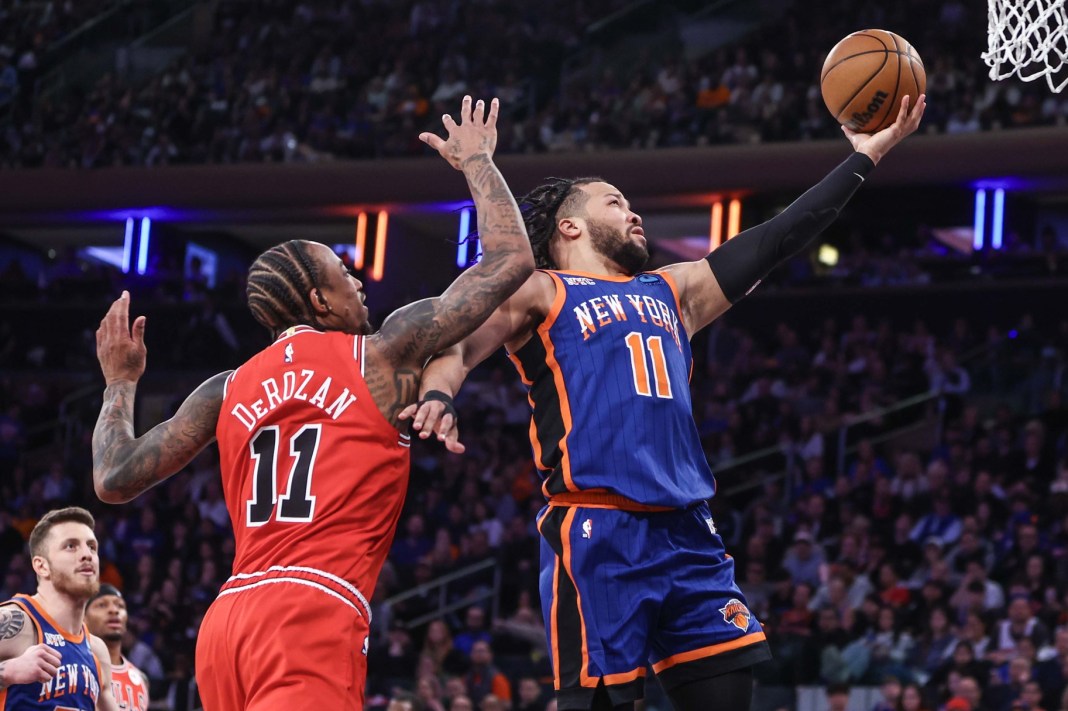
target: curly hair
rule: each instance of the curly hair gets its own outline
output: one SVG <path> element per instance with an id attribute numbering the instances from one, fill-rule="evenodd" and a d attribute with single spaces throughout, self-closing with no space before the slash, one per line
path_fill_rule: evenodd
<path id="1" fill-rule="evenodd" d="M 268 329 L 274 337 L 291 326 L 302 324 L 309 325 L 322 330 L 308 294 L 319 283 L 318 267 L 308 253 L 308 242 L 304 240 L 290 240 L 265 251 L 254 261 L 249 270 L 246 291 L 249 308 L 255 320 Z"/>
<path id="2" fill-rule="evenodd" d="M 561 216 L 583 216 L 587 197 L 579 186 L 597 182 L 605 182 L 603 178 L 592 176 L 572 179 L 551 177 L 518 200 L 531 245 L 537 268 L 550 269 L 557 268 L 550 255 L 550 243 L 556 231 L 557 221 Z"/>

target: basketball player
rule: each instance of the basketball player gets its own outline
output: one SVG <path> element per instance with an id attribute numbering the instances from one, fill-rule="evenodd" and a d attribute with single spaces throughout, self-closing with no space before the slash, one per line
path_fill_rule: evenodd
<path id="1" fill-rule="evenodd" d="M 482 262 L 464 273 L 439 297 L 414 303 L 393 313 L 378 332 L 370 335 L 362 285 L 326 245 L 294 240 L 265 251 L 250 267 L 247 290 L 249 306 L 255 318 L 273 334 L 275 342 L 234 371 L 211 377 L 186 399 L 173 418 L 134 438 L 133 409 L 136 385 L 145 368 L 144 316 L 128 324 L 129 299 L 126 292 L 113 304 L 97 333 L 97 352 L 107 385 L 93 440 L 95 489 L 103 501 L 124 503 L 182 468 L 209 443 L 218 439 L 224 493 L 237 541 L 233 573 L 206 615 L 197 640 L 196 676 L 206 711 L 362 708 L 371 599 L 378 574 L 389 550 L 405 494 L 409 470 L 409 436 L 399 428 L 398 413 L 417 396 L 419 377 L 429 357 L 469 334 L 532 274 L 534 261 L 518 207 L 491 158 L 496 144 L 497 99 L 489 106 L 463 98 L 459 125 L 446 115 L 447 141 L 430 133 L 419 136 L 465 175 L 474 199 L 484 251 Z"/>
<path id="2" fill-rule="evenodd" d="M 454 451 L 463 451 L 443 399 L 456 392 L 468 371 L 504 344 L 528 390 L 533 413 L 531 441 L 548 503 L 537 520 L 542 539 L 542 603 L 560 709 L 630 709 L 641 695 L 649 663 L 679 710 L 749 709 L 752 692 L 751 666 L 770 657 L 764 633 L 736 584 L 732 559 L 726 555 L 706 502 L 716 490 L 693 420 L 688 381 L 691 370 L 690 337 L 743 297 L 778 264 L 800 250 L 830 224 L 883 155 L 918 126 L 925 105 L 923 96 L 910 114 L 905 97 L 894 125 L 871 136 L 844 129 L 856 152 L 778 216 L 735 237 L 704 259 L 644 273 L 648 251 L 641 220 L 618 189 L 598 178 L 550 181 L 525 197 L 527 226 L 540 269 L 475 333 L 428 366 L 420 389 L 439 393 L 403 413 L 424 438 L 434 431 Z"/>
<path id="3" fill-rule="evenodd" d="M 141 671 L 122 655 L 122 641 L 127 629 L 128 616 L 126 604 L 121 592 L 115 587 L 109 584 L 102 584 L 98 592 L 90 601 L 86 608 L 86 622 L 91 633 L 102 639 L 107 646 L 112 672 L 112 691 L 119 708 L 125 711 L 147 711 L 149 702 L 148 680 Z"/>
<path id="4" fill-rule="evenodd" d="M 100 589 L 98 545 L 94 532 L 95 522 L 89 511 L 76 506 L 47 512 L 35 526 L 28 539 L 33 569 L 37 576 L 38 587 L 35 595 L 18 595 L 0 605 L 0 709 L 24 711 L 45 710 L 119 710 L 111 691 L 111 671 L 108 651 L 104 642 L 91 634 L 84 621 L 85 603 Z"/>

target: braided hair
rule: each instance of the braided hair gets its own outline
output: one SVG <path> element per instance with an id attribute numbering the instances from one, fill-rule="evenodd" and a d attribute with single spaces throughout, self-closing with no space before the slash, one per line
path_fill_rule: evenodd
<path id="1" fill-rule="evenodd" d="M 597 182 L 606 182 L 601 177 L 583 177 L 574 179 L 550 178 L 518 200 L 534 255 L 536 268 L 556 269 L 557 265 L 552 260 L 549 247 L 557 228 L 557 220 L 562 216 L 580 215 L 584 213 L 586 197 L 580 186 Z"/>
<path id="2" fill-rule="evenodd" d="M 291 326 L 303 324 L 323 330 L 309 296 L 309 292 L 318 285 L 320 276 L 318 267 L 309 254 L 308 248 L 310 243 L 304 240 L 290 240 L 265 251 L 254 261 L 249 270 L 246 291 L 249 308 L 255 320 L 268 329 L 274 337 Z"/>

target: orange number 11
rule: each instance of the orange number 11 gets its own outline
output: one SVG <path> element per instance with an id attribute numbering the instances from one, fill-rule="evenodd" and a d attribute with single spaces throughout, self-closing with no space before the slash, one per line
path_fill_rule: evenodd
<path id="1" fill-rule="evenodd" d="M 642 334 L 638 332 L 630 332 L 624 340 L 631 355 L 633 380 L 637 393 L 641 396 L 652 397 L 653 393 L 650 384 L 649 370 L 645 354 L 647 347 L 652 363 L 653 377 L 657 397 L 666 398 L 672 398 L 671 384 L 668 375 L 662 344 L 662 338 L 658 336 L 650 336 L 643 341 Z"/>

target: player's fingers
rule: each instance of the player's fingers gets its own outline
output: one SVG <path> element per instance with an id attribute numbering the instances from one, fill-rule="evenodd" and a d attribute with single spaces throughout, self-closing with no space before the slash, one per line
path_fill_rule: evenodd
<path id="1" fill-rule="evenodd" d="M 444 440 L 449 433 L 454 430 L 456 425 L 455 418 L 452 414 L 445 412 L 440 418 L 435 428 L 439 440 Z"/>
<path id="2" fill-rule="evenodd" d="M 398 420 L 406 420 L 412 418 L 418 409 L 418 403 L 413 403 L 402 410 L 398 415 Z"/>
<path id="3" fill-rule="evenodd" d="M 429 401 L 424 403 L 420 406 L 416 421 L 417 428 L 421 432 L 420 437 L 425 439 L 433 432 L 439 418 L 442 406 L 440 402 L 434 401 Z"/>
<path id="4" fill-rule="evenodd" d="M 908 115 L 908 111 L 910 103 L 910 96 L 906 94 L 902 99 L 898 115 L 895 122 L 902 126 L 906 123 L 906 119 Z"/>
<path id="5" fill-rule="evenodd" d="M 490 128 L 495 128 L 499 112 L 499 99 L 495 97 L 491 101 L 488 116 L 486 122 L 486 126 Z"/>
<path id="6" fill-rule="evenodd" d="M 466 94 L 463 98 L 461 108 L 460 120 L 461 125 L 470 122 L 472 118 L 472 97 Z"/>
<path id="7" fill-rule="evenodd" d="M 926 98 L 924 94 L 921 94 L 918 99 L 916 105 L 912 112 L 915 124 L 918 124 L 926 108 Z"/>
<path id="8" fill-rule="evenodd" d="M 119 298 L 116 302 L 116 307 L 115 314 L 124 330 L 127 330 L 129 314 L 129 292 L 124 290 Z"/>
<path id="9" fill-rule="evenodd" d="M 475 123 L 475 125 L 480 127 L 484 125 L 485 111 L 485 102 L 481 99 L 475 102 L 472 118 Z"/>
<path id="10" fill-rule="evenodd" d="M 433 150 L 440 150 L 441 146 L 444 145 L 445 141 L 437 135 L 432 133 L 424 132 L 419 135 L 419 139 L 430 146 Z M 442 120 L 448 118 L 451 123 L 451 117 L 445 115 Z"/>
<path id="11" fill-rule="evenodd" d="M 450 453 L 463 454 L 466 448 L 458 439 L 458 430 L 454 428 L 444 442 L 446 448 Z"/>
<path id="12" fill-rule="evenodd" d="M 47 645 L 41 645 L 40 647 L 45 658 L 57 664 L 62 661 L 62 654 L 56 649 Z"/>
<path id="13" fill-rule="evenodd" d="M 132 335 L 134 340 L 137 345 L 144 345 L 144 336 L 147 318 L 142 315 L 135 319 L 132 330 Z"/>

